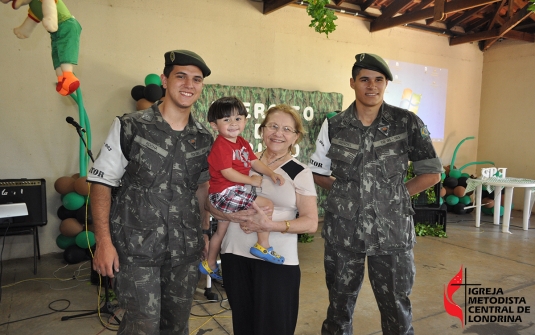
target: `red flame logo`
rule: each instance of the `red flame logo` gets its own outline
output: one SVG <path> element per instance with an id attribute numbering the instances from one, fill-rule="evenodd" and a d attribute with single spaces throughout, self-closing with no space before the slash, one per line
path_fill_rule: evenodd
<path id="1" fill-rule="evenodd" d="M 444 305 L 446 312 L 450 315 L 458 318 L 461 322 L 463 329 L 464 327 L 463 309 L 453 301 L 453 294 L 460 288 L 460 284 L 462 284 L 463 272 L 463 268 L 461 264 L 460 271 L 453 277 L 444 289 Z"/>

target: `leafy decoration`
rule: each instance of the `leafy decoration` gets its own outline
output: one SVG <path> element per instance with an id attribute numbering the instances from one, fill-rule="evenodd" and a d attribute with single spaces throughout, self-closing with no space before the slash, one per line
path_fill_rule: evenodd
<path id="1" fill-rule="evenodd" d="M 312 20 L 309 26 L 314 28 L 316 32 L 320 33 L 325 33 L 328 38 L 328 33 L 332 33 L 336 29 L 336 25 L 334 22 L 337 18 L 333 11 L 325 7 L 326 5 L 330 3 L 330 0 L 308 0 L 309 6 L 308 4 L 307 11 L 308 15 L 312 17 Z"/>
<path id="2" fill-rule="evenodd" d="M 528 10 L 535 12 L 535 0 L 529 0 L 530 4 L 528 6 Z"/>
<path id="3" fill-rule="evenodd" d="M 434 186 L 431 186 L 431 187 L 422 192 L 418 193 L 415 194 L 411 196 L 411 200 L 412 199 L 414 203 L 422 193 L 425 192 L 427 200 L 427 204 L 431 204 L 435 203 L 437 199 L 437 195 L 435 193 Z M 410 162 L 407 171 L 406 181 L 407 181 L 415 177 L 413 169 L 414 169 L 412 162 Z"/>
<path id="4" fill-rule="evenodd" d="M 419 223 L 415 223 L 415 232 L 417 236 L 433 236 L 443 238 L 447 238 L 447 234 L 446 233 L 443 229 L 443 225 L 438 225 L 440 224 L 432 225 Z"/>
<path id="5" fill-rule="evenodd" d="M 312 243 L 314 239 L 314 235 L 306 234 L 308 233 L 304 233 L 302 234 L 298 234 L 298 241 L 301 243 Z"/>

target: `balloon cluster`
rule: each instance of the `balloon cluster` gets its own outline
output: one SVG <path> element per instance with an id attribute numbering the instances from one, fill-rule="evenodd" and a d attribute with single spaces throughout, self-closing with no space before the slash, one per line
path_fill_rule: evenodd
<path id="1" fill-rule="evenodd" d="M 477 161 L 468 163 L 457 169 L 454 165 L 457 153 L 460 147 L 465 141 L 475 139 L 475 137 L 471 136 L 463 139 L 457 146 L 454 151 L 450 165 L 444 167 L 445 172 L 442 175 L 443 188 L 441 190 L 441 204 L 445 201 L 447 205 L 448 211 L 458 214 L 463 214 L 471 212 L 473 209 L 473 204 L 470 197 L 470 193 L 465 195 L 468 178 L 475 178 L 475 177 L 461 171 L 470 165 L 489 164 L 494 165 L 494 162 L 488 161 Z M 493 210 L 494 202 L 489 198 L 485 198 L 482 203 L 486 205 L 482 208 L 482 212 L 486 214 L 494 214 L 494 208 Z M 503 206 L 500 210 L 503 215 Z M 485 196 L 488 197 L 488 191 Z"/>
<path id="2" fill-rule="evenodd" d="M 441 205 L 444 200 L 446 202 L 448 211 L 457 214 L 463 214 L 471 212 L 474 208 L 468 209 L 464 208 L 472 205 L 472 201 L 470 195 L 466 194 L 467 179 L 471 177 L 469 174 L 462 172 L 454 167 L 447 166 L 443 168 L 446 170 L 442 175 L 442 180 L 443 186 L 440 193 L 441 199 Z"/>
<path id="3" fill-rule="evenodd" d="M 161 80 L 159 76 L 155 74 L 148 74 L 145 78 L 145 85 L 137 85 L 132 88 L 131 93 L 132 98 L 136 101 L 136 110 L 141 110 L 149 108 L 153 104 L 164 96 L 165 90 L 162 86 Z"/>
<path id="4" fill-rule="evenodd" d="M 79 177 L 79 173 L 72 176 L 64 176 L 57 179 L 54 184 L 54 188 L 61 196 L 62 205 L 58 208 L 57 213 L 58 217 L 62 220 L 59 227 L 60 233 L 56 239 L 56 243 L 59 248 L 64 250 L 64 258 L 67 263 L 74 264 L 90 259 L 90 248 L 94 247 L 95 241 L 91 213 L 90 208 L 87 202 L 89 195 L 89 185 L 85 177 Z"/>

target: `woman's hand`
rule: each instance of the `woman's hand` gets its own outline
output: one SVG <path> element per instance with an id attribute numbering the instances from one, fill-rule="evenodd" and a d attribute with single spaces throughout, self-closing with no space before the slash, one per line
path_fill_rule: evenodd
<path id="1" fill-rule="evenodd" d="M 244 232 L 248 234 L 254 232 L 270 232 L 273 226 L 273 221 L 267 216 L 272 214 L 272 210 L 269 210 L 269 207 L 260 208 L 256 203 L 252 203 L 252 208 L 247 211 L 254 211 L 254 213 L 247 216 L 247 220 L 240 222 L 240 226 Z"/>
<path id="2" fill-rule="evenodd" d="M 205 207 L 216 219 L 220 220 L 233 222 L 238 223 L 242 223 L 248 221 L 252 219 L 253 215 L 257 214 L 257 210 L 253 208 L 232 213 L 224 213 L 213 207 L 213 206 L 208 199 L 205 203 Z M 255 206 L 265 213 L 267 215 L 272 215 L 273 210 L 268 207 L 259 208 L 257 205 L 253 203 L 253 206 Z"/>

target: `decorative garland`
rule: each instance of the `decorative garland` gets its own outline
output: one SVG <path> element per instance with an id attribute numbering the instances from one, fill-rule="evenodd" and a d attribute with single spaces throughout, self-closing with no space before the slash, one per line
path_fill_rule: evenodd
<path id="1" fill-rule="evenodd" d="M 316 32 L 320 33 L 325 33 L 328 38 L 328 33 L 332 33 L 336 29 L 336 25 L 334 22 L 337 18 L 333 11 L 325 7 L 327 5 L 330 3 L 330 0 L 309 0 L 308 2 L 309 4 L 306 10 L 307 10 L 308 15 L 312 17 L 312 20 L 309 26 L 314 28 Z"/>

